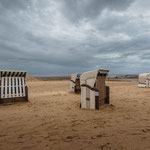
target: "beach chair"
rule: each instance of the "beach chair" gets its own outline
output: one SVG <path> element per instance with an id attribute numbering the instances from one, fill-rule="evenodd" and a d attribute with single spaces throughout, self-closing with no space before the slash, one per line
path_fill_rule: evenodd
<path id="1" fill-rule="evenodd" d="M 72 74 L 71 76 L 70 85 L 70 91 L 77 93 L 80 93 L 81 91 L 80 82 L 80 78 L 81 74 L 77 73 L 76 74 Z"/>
<path id="2" fill-rule="evenodd" d="M 81 89 L 81 108 L 92 109 L 100 109 L 101 106 L 105 104 L 109 104 L 109 87 L 105 85 L 105 81 L 107 76 L 109 72 L 109 70 L 103 69 L 97 69 L 99 70 L 89 71 L 91 72 L 86 72 L 82 74 L 80 79 Z"/>
<path id="3" fill-rule="evenodd" d="M 27 73 L 28 72 L 22 71 L 11 71 L 1 70 L 0 73 L 0 104 L 5 103 L 9 103 L 23 101 L 28 101 L 28 88 L 26 84 L 26 79 L 25 81 Z"/>
<path id="4" fill-rule="evenodd" d="M 150 87 L 150 73 L 142 73 L 144 74 L 140 74 L 139 77 L 139 82 L 138 86 L 141 87 L 146 87 L 144 88 L 149 87 Z"/>

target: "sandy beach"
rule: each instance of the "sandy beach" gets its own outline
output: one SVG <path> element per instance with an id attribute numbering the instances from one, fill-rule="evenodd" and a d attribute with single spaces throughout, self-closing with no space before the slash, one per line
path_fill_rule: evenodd
<path id="1" fill-rule="evenodd" d="M 69 92 L 69 81 L 33 81 L 28 81 L 27 84 L 29 88 L 29 103 L 19 103 L 5 106 L 1 105 L 0 108 L 0 150 L 150 150 L 150 88 L 137 88 L 137 82 L 128 82 L 108 81 L 107 84 L 110 88 L 110 101 L 111 105 L 107 106 L 100 110 L 84 110 L 79 108 L 80 100 L 80 94 L 74 94 Z"/>

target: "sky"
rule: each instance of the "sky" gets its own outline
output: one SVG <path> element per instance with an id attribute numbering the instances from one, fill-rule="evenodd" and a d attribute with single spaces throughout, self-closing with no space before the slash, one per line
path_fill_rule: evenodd
<path id="1" fill-rule="evenodd" d="M 39 75 L 43 76 L 52 75 L 69 75 L 78 72 L 82 73 L 83 72 L 100 68 L 109 69 L 111 74 L 136 74 L 146 72 L 150 72 L 150 0 L 0 0 L 0 70 L 24 70 L 28 71 L 29 75 Z"/>

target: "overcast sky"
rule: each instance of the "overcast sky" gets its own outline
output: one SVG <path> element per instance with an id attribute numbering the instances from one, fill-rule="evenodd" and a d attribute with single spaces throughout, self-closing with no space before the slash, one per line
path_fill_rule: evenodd
<path id="1" fill-rule="evenodd" d="M 58 75 L 69 75 L 75 72 L 83 72 L 98 68 L 103 68 L 110 69 L 110 74 L 120 74 L 150 72 L 150 0 L 73 0 L 0 0 L 0 69 L 7 69 L 27 70 L 29 74 Z"/>

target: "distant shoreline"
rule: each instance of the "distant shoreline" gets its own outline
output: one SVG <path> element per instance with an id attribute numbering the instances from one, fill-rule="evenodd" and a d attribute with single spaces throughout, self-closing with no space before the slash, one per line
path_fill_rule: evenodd
<path id="1" fill-rule="evenodd" d="M 110 76 L 108 77 L 108 81 L 124 81 L 133 82 L 137 82 L 138 80 L 138 75 L 118 75 L 116 76 L 112 76 L 114 77 Z M 44 81 L 57 81 L 70 80 L 71 78 L 71 76 L 51 76 L 47 77 L 34 77 L 34 78 Z"/>

